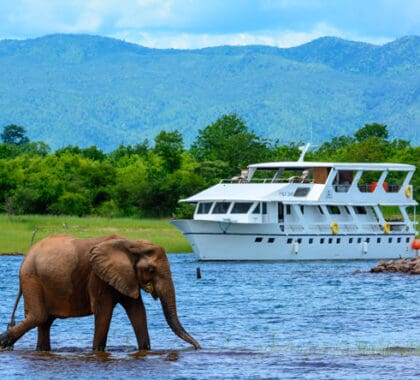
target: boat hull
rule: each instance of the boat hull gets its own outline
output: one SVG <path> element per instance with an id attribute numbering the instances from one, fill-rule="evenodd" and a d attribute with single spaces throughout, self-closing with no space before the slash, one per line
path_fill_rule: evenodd
<path id="1" fill-rule="evenodd" d="M 190 220 L 175 220 L 170 222 L 179 229 L 188 240 L 199 259 L 205 261 L 232 260 L 269 260 L 273 261 L 280 260 L 292 261 L 297 260 L 368 260 L 409 258 L 416 256 L 416 251 L 410 247 L 415 237 L 413 233 L 394 233 L 389 235 L 373 233 L 335 234 L 320 234 L 284 233 L 278 224 L 256 224 Z"/>

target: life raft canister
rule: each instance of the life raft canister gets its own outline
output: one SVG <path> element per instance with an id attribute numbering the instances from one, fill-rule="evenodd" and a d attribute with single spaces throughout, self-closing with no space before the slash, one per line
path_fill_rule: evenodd
<path id="1" fill-rule="evenodd" d="M 391 230 L 391 225 L 389 223 L 385 222 L 383 226 L 384 235 L 385 234 L 389 234 Z"/>
<path id="2" fill-rule="evenodd" d="M 405 195 L 407 198 L 411 198 L 412 192 L 410 184 L 409 186 L 408 184 L 405 188 Z"/>

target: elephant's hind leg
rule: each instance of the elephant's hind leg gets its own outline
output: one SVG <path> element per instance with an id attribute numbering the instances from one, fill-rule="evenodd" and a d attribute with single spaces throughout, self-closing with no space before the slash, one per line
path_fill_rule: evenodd
<path id="1" fill-rule="evenodd" d="M 11 336 L 9 332 L 9 330 L 7 330 L 7 331 L 1 334 L 0 335 L 0 349 L 4 349 L 9 350 L 13 349 L 13 345 L 15 341 Z"/>
<path id="2" fill-rule="evenodd" d="M 49 351 L 51 350 L 50 339 L 50 330 L 53 322 L 56 319 L 51 317 L 44 323 L 38 326 L 38 332 L 37 347 L 37 351 Z"/>
<path id="3" fill-rule="evenodd" d="M 12 327 L 2 334 L 0 336 L 0 347 L 7 348 L 12 348 L 14 343 L 30 330 L 47 322 L 48 320 L 48 315 L 45 309 L 44 299 L 41 285 L 35 280 L 22 282 L 22 289 L 24 298 L 25 310 L 25 319 L 21 322 Z"/>
<path id="4" fill-rule="evenodd" d="M 0 348 L 11 349 L 16 341 L 22 337 L 25 333 L 34 328 L 45 322 L 46 318 L 45 319 L 33 317 L 34 316 L 29 315 L 25 320 L 17 324 L 16 326 L 12 327 L 5 332 L 0 335 Z"/>

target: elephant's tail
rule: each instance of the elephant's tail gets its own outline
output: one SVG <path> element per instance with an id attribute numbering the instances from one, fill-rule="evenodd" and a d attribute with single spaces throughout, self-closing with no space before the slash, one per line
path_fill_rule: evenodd
<path id="1" fill-rule="evenodd" d="M 9 329 L 14 326 L 15 326 L 15 315 L 19 301 L 22 295 L 22 289 L 20 285 L 19 286 L 19 290 L 12 313 L 9 324 L 8 325 L 8 329 Z"/>

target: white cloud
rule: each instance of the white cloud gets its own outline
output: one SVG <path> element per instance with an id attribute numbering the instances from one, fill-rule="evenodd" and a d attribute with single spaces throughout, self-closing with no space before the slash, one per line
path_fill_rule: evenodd
<path id="1" fill-rule="evenodd" d="M 416 34 L 418 30 L 420 5 L 419 0 L 264 0 L 68 0 L 15 0 L 11 2 L 0 0 L 0 38 L 31 38 L 53 33 L 87 33 L 119 38 L 146 46 L 160 48 L 199 48 L 208 46 L 261 44 L 282 47 L 296 46 L 326 35 L 379 44 L 407 34 Z M 381 1 L 382 7 L 377 5 Z"/>
<path id="2" fill-rule="evenodd" d="M 318 23 L 311 31 L 305 32 L 290 30 L 268 30 L 252 33 L 246 32 L 242 33 L 222 34 L 204 34 L 174 33 L 152 33 L 144 32 L 140 33 L 130 30 L 118 33 L 113 37 L 153 48 L 195 49 L 206 47 L 226 45 L 266 45 L 286 48 L 300 45 L 311 41 L 317 38 L 325 36 L 335 36 L 351 40 L 364 41 L 376 44 L 382 44 L 388 42 L 389 38 L 371 38 L 352 35 L 324 23 Z"/>

